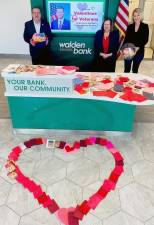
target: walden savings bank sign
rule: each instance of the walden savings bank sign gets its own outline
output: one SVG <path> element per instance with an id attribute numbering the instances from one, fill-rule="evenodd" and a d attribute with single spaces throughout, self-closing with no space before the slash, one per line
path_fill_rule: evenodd
<path id="1" fill-rule="evenodd" d="M 93 52 L 92 48 L 88 47 L 90 46 L 87 46 L 85 42 L 81 42 L 75 41 L 76 42 L 70 41 L 68 42 L 59 42 L 59 51 L 62 52 L 70 52 L 74 55 L 92 55 L 92 50 Z"/>

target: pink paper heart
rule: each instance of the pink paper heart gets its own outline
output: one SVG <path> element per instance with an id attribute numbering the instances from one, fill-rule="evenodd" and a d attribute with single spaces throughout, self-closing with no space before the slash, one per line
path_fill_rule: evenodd
<path id="1" fill-rule="evenodd" d="M 66 225 L 71 225 L 69 224 L 68 215 L 69 213 L 74 211 L 76 209 L 72 207 L 69 208 L 60 208 L 56 214 L 56 215 L 60 222 L 61 222 Z"/>

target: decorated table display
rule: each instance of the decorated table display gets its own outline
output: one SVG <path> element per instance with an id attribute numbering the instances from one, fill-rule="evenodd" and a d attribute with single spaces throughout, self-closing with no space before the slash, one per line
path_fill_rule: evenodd
<path id="1" fill-rule="evenodd" d="M 28 65 L 11 64 L 2 71 L 2 77 L 4 78 L 6 91 L 5 94 L 7 97 L 9 103 L 10 113 L 14 129 L 35 129 L 76 130 L 123 131 L 132 132 L 136 107 L 136 106 L 149 105 L 154 105 L 154 79 L 150 77 L 139 74 L 111 73 L 78 72 L 79 68 L 74 66 L 54 66 Z M 20 108 L 20 112 L 15 109 Z M 43 119 L 47 117 L 47 121 Z"/>
<path id="2" fill-rule="evenodd" d="M 83 200 L 79 205 L 73 206 L 69 208 L 63 208 L 58 205 L 57 201 L 43 191 L 41 185 L 37 184 L 32 180 L 28 177 L 25 176 L 19 167 L 16 163 L 20 155 L 23 151 L 32 147 L 36 145 L 40 145 L 48 143 L 49 140 L 44 138 L 34 138 L 24 142 L 13 148 L 8 156 L 8 160 L 5 166 L 8 171 L 8 176 L 13 179 L 16 179 L 17 182 L 23 185 L 23 187 L 33 194 L 33 196 L 43 208 L 48 209 L 50 213 L 55 214 L 60 222 L 66 225 L 79 225 L 80 221 L 91 211 L 89 210 L 95 210 L 100 202 L 107 196 L 109 192 L 114 190 L 117 182 L 119 178 L 123 172 L 124 163 L 122 155 L 120 153 L 112 143 L 112 142 L 105 138 L 95 137 L 90 137 L 82 140 L 76 141 L 71 145 L 63 141 L 53 141 L 54 146 L 52 147 L 58 148 L 68 154 L 73 153 L 79 151 L 80 147 L 86 148 L 87 147 L 95 144 L 100 145 L 103 149 L 103 147 L 107 148 L 107 151 L 111 153 L 114 158 L 115 162 L 115 167 L 111 172 L 108 178 L 104 180 L 104 181 L 98 190 L 91 196 L 87 200 Z"/>
<path id="3" fill-rule="evenodd" d="M 78 68 L 74 66 L 39 66 L 31 65 L 27 66 L 21 65 L 10 65 L 2 71 L 2 76 L 7 77 L 6 84 L 6 88 L 12 85 L 8 79 L 15 78 L 22 81 L 30 76 L 34 79 L 57 79 L 62 81 L 60 86 L 62 87 L 65 79 L 70 81 L 70 91 L 66 92 L 60 92 L 65 95 L 69 98 L 81 98 L 92 99 L 105 100 L 124 103 L 138 105 L 143 105 L 154 104 L 154 79 L 147 76 L 137 74 L 127 74 L 93 73 L 77 72 Z M 53 84 L 49 82 L 46 86 L 46 89 L 50 90 Z M 20 91 L 19 95 L 21 95 L 21 88 L 20 88 L 11 92 L 15 94 Z M 28 94 L 28 88 L 25 88 L 25 91 L 23 91 L 23 94 Z M 49 92 L 50 95 L 54 94 L 54 92 Z M 18 82 L 21 87 L 23 84 Z M 59 93 L 56 93 L 57 98 Z M 24 83 L 26 87 L 26 82 L 24 82 Z M 21 78 L 22 74 L 24 76 Z M 7 89 L 6 94 L 7 96 Z"/>
<path id="4" fill-rule="evenodd" d="M 29 73 L 37 75 L 55 75 L 59 74 L 64 75 L 64 74 L 66 75 L 75 73 L 79 68 L 75 66 L 52 66 L 34 65 L 27 65 L 15 64 L 11 64 L 2 70 L 2 73 L 18 74 L 22 75 L 24 73 Z"/>
<path id="5" fill-rule="evenodd" d="M 112 101 L 117 101 L 130 104 L 141 105 L 148 105 L 154 104 L 154 79 L 151 78 L 146 76 L 133 74 L 113 74 L 111 75 L 98 73 L 84 74 L 81 73 L 76 75 L 77 79 L 74 79 L 74 90 L 78 93 L 83 96 L 86 95 L 98 97 L 100 99 L 102 98 L 103 100 L 108 99 L 112 99 Z"/>

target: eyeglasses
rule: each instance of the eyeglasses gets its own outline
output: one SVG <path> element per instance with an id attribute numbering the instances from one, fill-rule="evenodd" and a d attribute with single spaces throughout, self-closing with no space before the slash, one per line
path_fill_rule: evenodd
<path id="1" fill-rule="evenodd" d="M 42 14 L 39 12 L 32 12 L 32 14 Z"/>

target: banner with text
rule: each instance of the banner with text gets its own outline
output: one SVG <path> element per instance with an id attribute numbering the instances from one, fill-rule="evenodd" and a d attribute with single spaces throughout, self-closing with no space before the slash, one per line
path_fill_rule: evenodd
<path id="1" fill-rule="evenodd" d="M 81 2 L 65 1 L 48 1 L 48 12 L 47 10 L 48 16 L 48 20 L 50 24 L 51 30 L 54 32 L 67 32 L 88 33 L 86 32 L 94 33 L 98 30 L 99 30 L 102 24 L 102 20 L 104 16 L 104 1 Z"/>
<path id="2" fill-rule="evenodd" d="M 30 78 L 23 77 L 19 78 L 15 77 L 14 78 L 10 75 L 5 78 L 6 93 L 13 96 L 24 96 L 28 95 L 30 96 L 56 95 L 65 95 L 72 94 L 73 90 L 73 82 L 71 76 L 70 78 L 68 77 L 62 78 L 60 79 L 54 76 L 53 76 L 49 78 L 37 78 L 39 79 L 33 78 L 28 77 Z"/>

